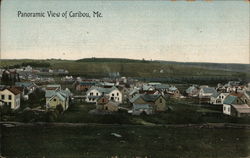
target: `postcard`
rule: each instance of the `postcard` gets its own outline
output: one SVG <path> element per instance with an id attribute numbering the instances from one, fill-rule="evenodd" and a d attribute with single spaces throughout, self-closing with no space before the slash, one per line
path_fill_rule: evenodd
<path id="1" fill-rule="evenodd" d="M 1 0 L 0 71 L 0 158 L 140 158 L 246 158 L 250 156 L 250 0 L 244 0 L 125 0 L 98 0 L 94 1 L 86 0 Z"/>

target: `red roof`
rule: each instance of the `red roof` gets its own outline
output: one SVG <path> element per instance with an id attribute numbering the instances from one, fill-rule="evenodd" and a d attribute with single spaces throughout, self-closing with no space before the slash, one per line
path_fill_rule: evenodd
<path id="1" fill-rule="evenodd" d="M 21 93 L 21 91 L 20 91 L 16 88 L 12 87 L 10 88 L 6 88 L 15 95 L 17 95 Z"/>

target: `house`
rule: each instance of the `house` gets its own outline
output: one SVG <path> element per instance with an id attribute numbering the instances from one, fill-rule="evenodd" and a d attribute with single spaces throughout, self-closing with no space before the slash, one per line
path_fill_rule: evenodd
<path id="1" fill-rule="evenodd" d="M 29 65 L 25 67 L 24 66 L 24 71 L 28 72 L 32 72 L 33 68 Z"/>
<path id="2" fill-rule="evenodd" d="M 26 90 L 24 90 L 25 92 L 27 89 L 28 92 L 24 95 L 33 93 L 38 86 L 34 83 L 32 82 L 17 82 L 14 84 L 18 87 L 22 87 Z"/>
<path id="3" fill-rule="evenodd" d="M 210 99 L 210 104 L 218 105 L 222 105 L 225 99 L 229 94 L 230 93 L 216 93 L 212 95 Z"/>
<path id="4" fill-rule="evenodd" d="M 179 91 L 175 86 L 171 86 L 171 88 L 170 86 L 167 92 L 167 94 L 171 95 L 169 96 L 175 98 L 179 98 L 181 95 Z"/>
<path id="5" fill-rule="evenodd" d="M 149 104 L 133 104 L 132 113 L 132 115 L 139 115 L 144 113 L 148 115 L 153 114 L 153 109 L 151 105 Z"/>
<path id="6" fill-rule="evenodd" d="M 250 91 L 245 91 L 241 97 L 241 100 L 246 104 L 250 106 Z"/>
<path id="7" fill-rule="evenodd" d="M 2 90 L 0 90 L 0 99 L 3 104 L 3 102 L 7 105 L 12 109 L 14 110 L 19 108 L 20 106 L 21 92 L 17 89 L 13 87 L 9 88 L 6 88 Z"/>
<path id="8" fill-rule="evenodd" d="M 96 85 L 96 82 L 92 81 L 83 81 L 76 84 L 76 90 L 79 91 L 85 91 L 85 92 L 89 90 L 91 87 Z"/>
<path id="9" fill-rule="evenodd" d="M 165 103 L 167 102 L 165 97 L 163 95 L 159 94 L 155 95 L 156 94 L 139 94 L 134 97 L 130 99 L 130 102 L 133 104 L 148 104 L 152 107 L 154 111 L 158 111 L 158 112 L 162 111 L 166 111 L 168 108 L 167 104 Z"/>
<path id="10" fill-rule="evenodd" d="M 154 86 L 156 90 L 158 90 L 162 92 L 168 92 L 168 91 L 170 87 L 169 85 L 165 84 L 155 84 Z"/>
<path id="11" fill-rule="evenodd" d="M 201 86 L 199 93 L 199 98 L 209 98 L 210 99 L 212 95 L 216 94 L 218 92 L 214 89 L 216 88 L 205 86 Z"/>
<path id="12" fill-rule="evenodd" d="M 130 99 L 137 95 L 138 93 L 139 95 L 139 92 L 140 88 L 135 87 L 130 90 L 128 95 L 130 96 L 128 98 Z"/>
<path id="13" fill-rule="evenodd" d="M 239 105 L 244 103 L 242 101 L 238 96 L 228 95 L 225 99 L 223 103 L 223 113 L 227 115 L 231 115 L 231 108 L 232 104 L 237 105 L 235 104 Z"/>
<path id="14" fill-rule="evenodd" d="M 109 101 L 109 96 L 104 96 L 106 95 L 99 97 L 96 102 L 96 109 L 101 110 L 105 109 L 104 108 L 104 104 L 107 104 Z"/>
<path id="15" fill-rule="evenodd" d="M 197 86 L 193 85 L 191 86 L 185 91 L 187 95 L 187 96 L 192 97 L 198 97 L 199 92 L 199 88 L 198 90 Z"/>
<path id="16" fill-rule="evenodd" d="M 71 100 L 72 95 L 69 89 L 66 88 L 65 90 L 58 89 L 52 90 L 46 90 L 45 92 L 46 104 L 46 108 L 55 108 L 59 105 L 61 105 L 62 106 L 64 111 L 68 109 L 69 105 L 69 104 Z"/>
<path id="17" fill-rule="evenodd" d="M 250 114 L 250 107 L 246 104 L 229 104 L 231 105 L 223 106 L 223 113 L 227 115 L 238 117 L 246 117 L 248 116 L 249 118 Z"/>
<path id="18" fill-rule="evenodd" d="M 4 70 L 2 73 L 2 79 L 1 77 L 2 82 L 4 82 L 14 84 L 16 82 L 20 81 L 19 72 L 18 74 L 16 70 Z"/>
<path id="19" fill-rule="evenodd" d="M 93 87 L 90 88 L 86 93 L 86 97 L 85 101 L 89 103 L 96 103 L 98 99 L 99 98 L 103 96 L 107 96 L 109 99 L 110 100 L 115 102 L 122 103 L 122 93 L 115 87 L 114 86 L 110 88 L 106 88 L 93 86 Z"/>
<path id="20" fill-rule="evenodd" d="M 143 93 L 153 94 L 155 92 L 155 88 L 151 85 L 143 84 L 140 89 L 140 93 L 142 94 Z"/>
<path id="21" fill-rule="evenodd" d="M 104 110 L 111 111 L 109 112 L 114 112 L 119 110 L 119 107 L 117 102 L 110 101 L 104 105 Z"/>

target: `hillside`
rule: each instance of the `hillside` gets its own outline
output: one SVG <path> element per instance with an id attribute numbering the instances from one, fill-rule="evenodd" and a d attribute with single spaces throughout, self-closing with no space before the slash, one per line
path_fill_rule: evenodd
<path id="1" fill-rule="evenodd" d="M 125 59 L 103 58 L 85 58 L 87 59 L 75 60 L 77 61 L 69 60 L 58 60 L 54 59 L 46 60 L 27 60 L 29 59 L 21 60 L 1 60 L 0 67 L 15 65 L 19 65 L 24 64 L 30 62 L 42 63 L 49 66 L 50 68 L 55 69 L 63 68 L 68 70 L 71 75 L 79 76 L 77 75 L 88 77 L 107 77 L 109 72 L 120 72 L 121 76 L 133 77 L 142 78 L 149 78 L 153 80 L 165 79 L 170 78 L 172 79 L 185 81 L 186 80 L 217 80 L 245 79 L 249 79 L 250 75 L 248 71 L 237 71 L 236 72 L 237 68 L 228 66 L 225 64 L 218 64 L 216 65 L 204 63 L 204 65 L 201 63 L 198 64 L 194 63 L 183 63 L 173 62 L 155 61 L 137 60 Z M 250 66 L 247 64 L 246 68 Z"/>

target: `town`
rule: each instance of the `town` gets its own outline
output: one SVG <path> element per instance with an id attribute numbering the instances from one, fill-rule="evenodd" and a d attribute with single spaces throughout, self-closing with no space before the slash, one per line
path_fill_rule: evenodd
<path id="1" fill-rule="evenodd" d="M 113 120 L 104 122 L 105 123 L 129 123 L 141 124 L 154 123 L 159 124 L 170 123 L 178 123 L 174 118 L 172 122 L 170 116 L 177 118 L 186 115 L 179 123 L 204 123 L 212 121 L 219 122 L 223 122 L 225 119 L 238 118 L 248 119 L 250 115 L 250 83 L 241 81 L 229 81 L 226 83 L 219 83 L 215 86 L 192 84 L 172 84 L 157 82 L 147 82 L 130 77 L 121 76 L 119 72 L 109 72 L 105 78 L 88 78 L 80 76 L 72 76 L 68 70 L 62 69 L 53 69 L 42 67 L 34 67 L 27 65 L 17 68 L 0 69 L 0 76 L 1 80 L 0 93 L 1 121 L 19 121 L 30 122 L 39 121 L 88 122 L 103 123 L 102 121 L 95 121 L 95 117 L 108 115 L 115 116 Z M 89 116 L 87 119 L 84 115 Z M 183 122 L 184 120 L 191 122 Z M 80 115 L 78 119 L 77 115 Z"/>

